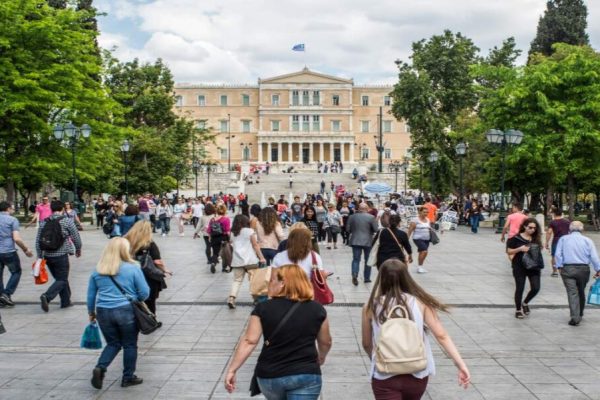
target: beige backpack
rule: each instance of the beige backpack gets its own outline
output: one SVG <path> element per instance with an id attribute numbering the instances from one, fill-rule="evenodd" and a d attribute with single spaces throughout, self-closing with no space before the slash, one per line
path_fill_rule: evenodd
<path id="1" fill-rule="evenodd" d="M 398 305 L 392 308 L 388 313 L 386 321 L 381 325 L 379 337 L 375 351 L 375 360 L 377 370 L 381 373 L 397 375 L 402 374 L 411 374 L 425 369 L 427 365 L 427 360 L 423 337 L 416 323 L 409 318 L 409 314 L 407 310 L 404 306 Z M 402 317 L 395 314 L 396 309 L 402 311 Z"/>

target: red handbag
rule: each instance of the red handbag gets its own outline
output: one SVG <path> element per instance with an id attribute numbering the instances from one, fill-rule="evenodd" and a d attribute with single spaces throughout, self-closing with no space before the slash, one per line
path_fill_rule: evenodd
<path id="1" fill-rule="evenodd" d="M 40 285 L 44 284 L 48 282 L 48 273 L 46 267 L 46 259 L 39 259 L 33 263 L 32 268 L 34 279 L 35 284 Z"/>
<path id="2" fill-rule="evenodd" d="M 320 304 L 325 305 L 333 303 L 334 299 L 333 293 L 329 287 L 327 283 L 326 277 L 323 270 L 320 270 L 318 267 L 315 252 L 311 252 L 312 257 L 312 261 L 311 282 L 313 287 L 314 295 L 314 300 Z"/>

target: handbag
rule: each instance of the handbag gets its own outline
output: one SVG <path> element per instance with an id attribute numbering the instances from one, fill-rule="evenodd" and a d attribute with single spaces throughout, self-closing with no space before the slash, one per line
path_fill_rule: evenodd
<path id="1" fill-rule="evenodd" d="M 272 344 L 273 339 L 280 330 L 284 324 L 288 321 L 292 314 L 294 313 L 301 303 L 297 300 L 292 306 L 280 321 L 272 333 L 269 339 L 264 340 L 264 346 L 268 347 Z M 255 368 L 250 384 L 250 389 L 249 387 L 251 397 L 255 396 L 261 393 L 256 374 L 256 368 Z"/>
<path id="2" fill-rule="evenodd" d="M 222 269 L 224 270 L 228 270 L 228 273 L 231 267 L 233 256 L 233 248 L 230 242 L 226 241 L 225 241 L 221 243 L 220 255 L 222 262 Z"/>
<path id="3" fill-rule="evenodd" d="M 334 296 L 332 292 L 327 283 L 326 277 L 323 271 L 318 268 L 316 256 L 315 252 L 311 251 L 312 259 L 311 284 L 312 283 L 314 295 L 314 300 L 319 303 L 323 305 L 331 304 L 334 300 Z"/>
<path id="4" fill-rule="evenodd" d="M 165 273 L 161 269 L 157 267 L 150 255 L 148 251 L 146 251 L 141 262 L 141 268 L 145 276 L 150 279 L 160 282 L 164 279 Z"/>
<path id="5" fill-rule="evenodd" d="M 379 231 L 376 238 L 371 247 L 370 253 L 366 263 L 367 265 L 372 266 L 377 264 L 377 257 L 380 245 L 380 233 Z"/>
<path id="6" fill-rule="evenodd" d="M 591 285 L 587 300 L 587 304 L 596 305 L 600 305 L 600 278 L 596 278 L 594 283 Z"/>
<path id="7" fill-rule="evenodd" d="M 430 242 L 434 245 L 438 244 L 440 241 L 439 237 L 435 231 L 434 229 L 430 228 Z"/>
<path id="8" fill-rule="evenodd" d="M 32 272 L 34 279 L 35 284 L 40 285 L 44 284 L 48 282 L 48 274 L 46 266 L 46 259 L 40 258 L 33 263 L 32 268 Z"/>
<path id="9" fill-rule="evenodd" d="M 117 283 L 113 276 L 108 276 L 114 284 L 121 292 L 131 303 L 133 307 L 133 310 L 137 326 L 140 332 L 141 333 L 146 335 L 152 333 L 162 325 L 157 319 L 155 315 L 149 310 L 147 306 L 143 301 L 135 300 Z"/>
<path id="10" fill-rule="evenodd" d="M 253 297 L 264 296 L 268 295 L 268 288 L 271 277 L 272 267 L 267 267 L 263 265 L 258 268 L 253 270 L 250 280 L 250 292 Z"/>
<path id="11" fill-rule="evenodd" d="M 331 225 L 330 228 L 332 234 L 337 234 L 341 233 L 341 227 L 338 225 Z"/>
<path id="12" fill-rule="evenodd" d="M 94 350 L 102 348 L 102 342 L 99 329 L 96 320 L 87 325 L 85 329 L 81 339 L 80 346 L 82 348 Z"/>
<path id="13" fill-rule="evenodd" d="M 540 270 L 544 268 L 543 255 L 542 257 L 541 248 L 537 243 L 528 244 L 529 250 L 523 255 L 522 259 L 522 263 L 523 267 L 527 270 Z"/>

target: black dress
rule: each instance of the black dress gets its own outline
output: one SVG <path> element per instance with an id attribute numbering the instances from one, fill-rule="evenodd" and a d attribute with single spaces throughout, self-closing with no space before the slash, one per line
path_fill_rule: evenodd
<path id="1" fill-rule="evenodd" d="M 403 250 L 399 247 L 397 241 L 402 246 L 408 255 L 412 255 L 412 249 L 408 239 L 408 235 L 403 231 L 399 229 L 392 230 L 390 229 L 381 229 L 377 235 L 379 238 L 379 248 L 377 256 L 377 268 L 379 268 L 383 262 L 394 257 L 405 263 L 407 262 Z M 394 238 L 391 232 L 393 232 L 395 239 Z"/>

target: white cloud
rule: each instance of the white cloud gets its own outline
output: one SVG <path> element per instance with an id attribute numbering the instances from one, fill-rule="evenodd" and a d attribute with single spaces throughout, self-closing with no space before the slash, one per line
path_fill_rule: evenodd
<path id="1" fill-rule="evenodd" d="M 412 42 L 438 34 L 447 29 L 467 35 L 484 53 L 510 36 L 514 36 L 520 49 L 526 54 L 535 33 L 538 19 L 545 7 L 545 0 L 453 0 L 379 0 L 375 2 L 360 0 L 302 0 L 227 0 L 99 0 L 109 6 L 104 8 L 115 12 L 104 19 L 119 19 L 124 32 L 136 29 L 148 38 L 145 44 L 136 48 L 126 41 L 123 32 L 114 32 L 114 22 L 111 31 L 102 33 L 101 43 L 119 42 L 118 58 L 135 56 L 148 61 L 161 56 L 171 68 L 177 81 L 200 82 L 240 82 L 255 83 L 258 76 L 263 78 L 301 69 L 305 64 L 314 70 L 355 78 L 356 83 L 392 82 L 396 79 L 395 58 L 409 60 Z M 600 11 L 600 2 L 588 2 L 589 20 Z M 589 30 L 592 43 L 600 41 L 600 29 L 592 25 Z M 292 52 L 290 47 L 297 43 L 306 43 L 306 54 Z"/>

